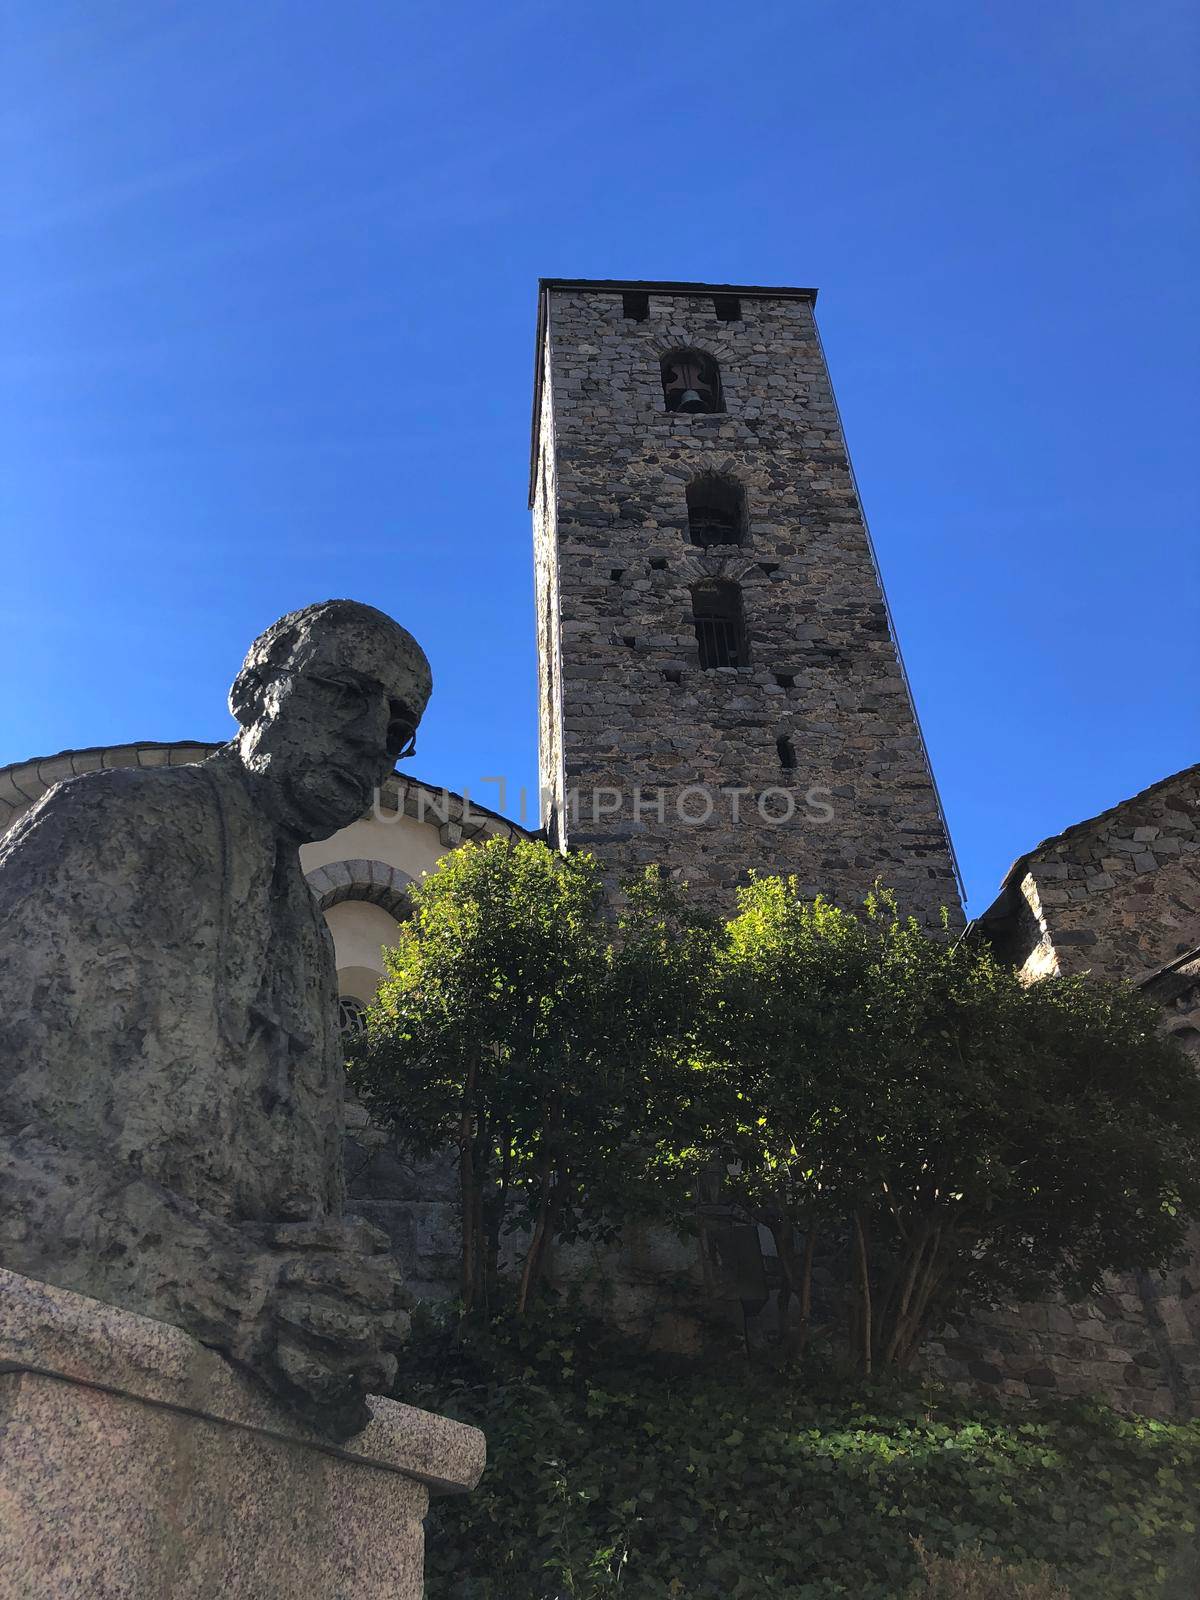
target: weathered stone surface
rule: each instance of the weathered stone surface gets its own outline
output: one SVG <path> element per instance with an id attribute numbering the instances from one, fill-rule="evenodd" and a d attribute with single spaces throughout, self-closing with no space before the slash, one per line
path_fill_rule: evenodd
<path id="1" fill-rule="evenodd" d="M 918 916 L 935 923 L 944 904 L 957 922 L 960 908 L 950 849 L 878 579 L 809 298 L 746 294 L 738 321 L 718 320 L 711 293 L 651 290 L 645 320 L 624 317 L 620 288 L 553 284 L 544 289 L 540 408 L 535 437 L 533 495 L 540 685 L 540 740 L 544 815 L 552 836 L 593 848 L 615 874 L 657 862 L 677 871 L 714 903 L 727 907 L 749 870 L 791 872 L 840 903 L 855 903 L 882 877 Z M 692 616 L 692 587 L 718 578 L 740 587 L 749 651 L 747 665 L 702 671 Z M 699 546 L 689 538 L 687 485 L 713 472 L 733 479 L 744 498 L 744 543 Z M 693 415 L 665 411 L 659 359 L 685 346 L 718 360 L 725 410 Z M 782 767 L 781 739 L 792 744 L 795 768 Z M 703 817 L 698 786 L 714 800 L 711 816 Z"/>
<path id="2" fill-rule="evenodd" d="M 430 692 L 429 666 L 413 638 L 374 608 L 336 600 L 282 618 L 253 645 L 230 693 L 240 735 L 201 765 L 90 772 L 54 787 L 0 842 L 0 1266 L 181 1326 L 251 1369 L 285 1402 L 334 1435 L 346 1436 L 366 1423 L 365 1392 L 388 1386 L 407 1321 L 398 1270 L 379 1231 L 343 1214 L 341 1056 L 335 1027 L 335 979 L 330 938 L 299 866 L 298 846 L 354 821 L 412 736 Z"/>
<path id="3" fill-rule="evenodd" d="M 1013 864 L 996 900 L 976 925 L 976 933 L 1029 978 L 1087 974 L 1134 982 L 1163 1009 L 1163 1030 L 1200 1063 L 1200 768 L 1193 765 L 1044 841 Z M 1193 1226 L 1186 1248 L 1187 1264 L 1181 1269 L 1118 1280 L 1092 1306 L 1017 1307 L 1023 1353 L 1034 1355 L 1033 1330 L 1040 1328 L 1038 1373 L 1051 1372 L 1059 1388 L 1073 1393 L 1102 1392 L 1123 1407 L 1167 1415 L 1200 1413 L 1200 1227 Z M 985 1338 L 998 1319 L 995 1312 L 978 1317 L 963 1333 L 967 1340 Z M 960 1375 L 952 1357 L 934 1351 L 934 1366 L 952 1376 Z"/>
<path id="4" fill-rule="evenodd" d="M 1119 1409 L 1169 1417 L 1195 1415 L 1200 1409 L 1200 1350 L 1184 1299 L 1186 1274 L 1169 1272 L 1110 1279 L 1107 1292 L 1088 1302 L 1072 1306 L 1059 1299 L 1043 1305 L 1013 1304 L 955 1319 L 928 1341 L 921 1352 L 921 1367 L 954 1386 L 1003 1392 L 1009 1380 L 1021 1381 L 1035 1398 L 1057 1393 L 1102 1396 Z"/>
<path id="5" fill-rule="evenodd" d="M 476 1429 L 375 1397 L 368 1425 L 350 1448 L 333 1446 L 217 1355 L 177 1328 L 0 1270 L 0 1600 L 65 1600 L 87 1595 L 112 1600 L 287 1600 L 311 1596 L 339 1600 L 418 1600 L 422 1592 L 423 1526 L 429 1493 L 469 1491 L 483 1470 L 484 1441 Z"/>
<path id="6" fill-rule="evenodd" d="M 1146 984 L 1200 946 L 1200 766 L 1193 766 L 1158 782 L 1095 817 L 1076 823 L 1021 857 L 1009 871 L 997 898 L 978 925 L 1004 959 L 1011 960 L 1031 977 L 1088 972 Z M 1197 983 L 1177 983 L 1170 998 L 1176 1004 L 1190 988 L 1193 1005 Z M 1171 1031 L 1188 1027 L 1186 1006 Z"/>

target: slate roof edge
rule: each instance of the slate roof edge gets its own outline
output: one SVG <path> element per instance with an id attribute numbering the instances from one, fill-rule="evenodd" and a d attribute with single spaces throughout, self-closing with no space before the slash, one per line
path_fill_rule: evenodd
<path id="1" fill-rule="evenodd" d="M 10 816 L 36 802 L 52 783 L 90 771 L 142 766 L 141 753 L 167 752 L 167 758 L 152 765 L 176 766 L 193 764 L 220 749 L 220 742 L 201 740 L 140 741 L 67 749 L 49 755 L 35 756 L 0 767 L 0 834 L 7 827 Z M 466 802 L 471 814 L 508 827 L 511 836 L 539 838 L 539 830 L 529 829 L 472 798 Z M 392 775 L 404 785 L 413 786 L 464 804 L 463 795 L 398 769 Z M 68 770 L 49 777 L 43 769 L 65 763 Z M 170 759 L 175 752 L 186 759 Z M 126 759 L 104 759 L 123 755 Z"/>

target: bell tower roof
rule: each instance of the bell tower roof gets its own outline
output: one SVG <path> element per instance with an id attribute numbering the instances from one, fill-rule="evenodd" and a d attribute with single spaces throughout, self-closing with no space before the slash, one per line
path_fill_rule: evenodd
<path id="1" fill-rule="evenodd" d="M 762 297 L 778 299 L 793 298 L 815 301 L 818 290 L 810 287 L 777 287 L 678 281 L 636 280 L 603 280 L 552 278 L 540 278 L 539 285 L 541 292 L 558 288 L 602 292 L 616 291 L 627 292 L 646 292 L 671 295 L 695 294 L 708 296 L 730 294 L 748 297 Z"/>

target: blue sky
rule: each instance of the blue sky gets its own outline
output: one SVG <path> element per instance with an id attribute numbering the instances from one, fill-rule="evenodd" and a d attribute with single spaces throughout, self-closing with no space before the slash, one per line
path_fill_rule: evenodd
<path id="1" fill-rule="evenodd" d="M 287 608 L 338 593 L 373 601 L 412 627 L 430 652 L 438 682 L 413 770 L 457 789 L 500 771 L 535 781 L 535 688 L 526 467 L 536 277 L 544 275 L 811 284 L 856 469 L 972 904 L 983 910 L 1010 859 L 1042 837 L 1197 759 L 1197 183 L 1197 23 L 1189 0 L 1044 4 L 610 4 L 414 7 L 381 0 L 75 4 L 21 0 L 7 10 L 0 120 L 3 222 L 0 449 L 5 674 L 0 760 L 134 738 L 226 737 L 224 693 L 249 638 Z"/>

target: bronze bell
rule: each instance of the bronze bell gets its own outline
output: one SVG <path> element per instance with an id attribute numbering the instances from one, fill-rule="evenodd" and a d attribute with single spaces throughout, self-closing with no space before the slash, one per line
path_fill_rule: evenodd
<path id="1" fill-rule="evenodd" d="M 698 391 L 693 388 L 688 388 L 682 395 L 676 408 L 678 412 L 691 413 L 706 413 L 710 408 Z"/>

